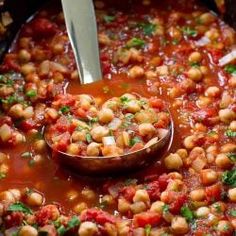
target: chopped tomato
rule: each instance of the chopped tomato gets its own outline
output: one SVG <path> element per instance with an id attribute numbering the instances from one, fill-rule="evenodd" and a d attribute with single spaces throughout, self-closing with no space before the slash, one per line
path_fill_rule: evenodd
<path id="1" fill-rule="evenodd" d="M 36 222 L 41 226 L 43 226 L 50 223 L 52 221 L 57 219 L 59 215 L 59 211 L 57 207 L 58 206 L 52 205 L 46 205 L 48 206 L 44 206 L 37 212 L 36 213 Z"/>
<path id="2" fill-rule="evenodd" d="M 132 186 L 126 186 L 128 187 L 123 187 L 120 191 L 120 193 L 126 200 L 131 202 L 134 196 L 136 191 L 134 187 Z"/>
<path id="3" fill-rule="evenodd" d="M 156 109 L 162 110 L 164 107 L 165 106 L 163 100 L 160 99 L 156 97 L 152 97 L 149 99 L 150 105 L 154 108 L 158 108 Z"/>
<path id="4" fill-rule="evenodd" d="M 156 226 L 160 223 L 161 219 L 161 218 L 160 214 L 159 214 L 155 212 L 142 212 L 144 213 L 140 213 L 135 215 L 134 214 L 133 223 L 135 226 L 136 227 L 145 227 L 147 225 Z"/>
<path id="5" fill-rule="evenodd" d="M 169 179 L 170 179 L 168 175 L 166 174 L 162 174 L 158 179 L 160 190 L 163 191 L 165 190 L 168 184 Z"/>
<path id="6" fill-rule="evenodd" d="M 24 216 L 22 212 L 13 212 L 11 213 L 6 216 L 5 215 L 4 221 L 5 219 L 5 226 L 7 229 L 15 226 L 20 226 L 22 224 Z"/>
<path id="7" fill-rule="evenodd" d="M 147 184 L 146 188 L 148 193 L 151 200 L 151 201 L 155 201 L 159 199 L 160 198 L 160 194 L 159 181 L 154 181 L 152 182 L 148 184 Z"/>
<path id="8" fill-rule="evenodd" d="M 212 185 L 208 187 L 207 186 L 205 190 L 206 194 L 206 197 L 209 203 L 210 202 L 220 201 L 222 197 L 223 192 L 224 194 L 223 188 L 221 183 L 217 183 L 217 184 Z"/>

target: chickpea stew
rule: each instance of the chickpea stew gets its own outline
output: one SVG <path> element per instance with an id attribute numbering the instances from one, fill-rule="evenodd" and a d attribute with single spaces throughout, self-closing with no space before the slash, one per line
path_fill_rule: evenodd
<path id="1" fill-rule="evenodd" d="M 95 1 L 98 26 L 101 60 L 104 79 L 91 85 L 79 85 L 74 58 L 66 31 L 63 15 L 59 4 L 55 2 L 41 10 L 28 22 L 22 28 L 14 44 L 0 66 L 0 229 L 3 235 L 35 236 L 40 235 L 119 236 L 210 235 L 214 236 L 235 235 L 236 226 L 236 61 L 227 55 L 234 55 L 235 31 L 196 0 L 132 1 L 132 8 L 127 8 L 127 3 L 121 6 L 111 5 L 106 1 Z M 107 156 L 118 155 L 139 149 L 155 136 L 161 137 L 169 125 L 170 119 L 168 109 L 174 120 L 175 130 L 173 144 L 156 163 L 136 173 L 124 173 L 119 177 L 95 178 L 80 176 L 58 164 L 56 158 L 48 149 L 43 135 L 45 126 L 49 126 L 49 135 L 55 150 L 61 150 L 68 153 L 92 156 Z"/>

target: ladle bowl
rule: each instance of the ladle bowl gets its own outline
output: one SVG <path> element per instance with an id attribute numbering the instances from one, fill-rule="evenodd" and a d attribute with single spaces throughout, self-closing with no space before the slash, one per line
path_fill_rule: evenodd
<path id="1" fill-rule="evenodd" d="M 53 150 L 53 155 L 60 163 L 69 167 L 76 171 L 77 174 L 95 175 L 99 174 L 103 175 L 110 174 L 123 174 L 124 172 L 136 170 L 146 166 L 158 159 L 160 159 L 163 154 L 163 150 L 168 150 L 172 144 L 174 131 L 174 126 L 172 118 L 170 124 L 168 131 L 165 136 L 159 139 L 157 137 L 152 139 L 152 141 L 147 143 L 141 150 L 136 151 L 128 153 L 118 156 L 99 156 L 93 157 L 76 155 L 72 155 L 56 150 L 54 150 L 49 139 L 47 137 L 47 128 L 44 136 L 48 146 Z"/>

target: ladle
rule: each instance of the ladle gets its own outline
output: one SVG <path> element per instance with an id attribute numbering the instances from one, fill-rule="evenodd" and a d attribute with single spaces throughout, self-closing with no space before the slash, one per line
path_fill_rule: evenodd
<path id="1" fill-rule="evenodd" d="M 62 6 L 64 14 L 68 35 L 71 43 L 75 58 L 81 84 L 86 84 L 94 82 L 102 79 L 101 67 L 100 63 L 99 50 L 97 36 L 97 31 L 96 18 L 93 4 L 93 0 L 62 0 Z"/>
<path id="2" fill-rule="evenodd" d="M 56 154 L 58 160 L 63 163 L 63 164 L 72 168 L 79 174 L 86 174 L 90 175 L 99 174 L 121 174 L 127 171 L 131 171 L 146 166 L 152 162 L 153 162 L 162 156 L 163 152 L 169 150 L 173 141 L 174 130 L 174 126 L 172 117 L 170 116 L 171 119 L 168 131 L 164 137 L 160 138 L 155 138 L 150 142 L 149 142 L 140 150 L 119 156 L 99 156 L 93 157 L 76 155 L 72 155 L 53 149 L 51 142 L 47 137 L 47 128 L 46 128 L 44 136 L 48 146 L 52 149 L 54 154 Z"/>

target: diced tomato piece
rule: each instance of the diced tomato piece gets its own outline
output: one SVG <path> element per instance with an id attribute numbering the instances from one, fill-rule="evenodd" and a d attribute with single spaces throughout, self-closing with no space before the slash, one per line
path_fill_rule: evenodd
<path id="1" fill-rule="evenodd" d="M 193 116 L 193 117 L 197 122 L 201 122 L 207 125 L 208 123 L 209 125 L 209 118 L 213 117 L 217 115 L 217 109 L 215 108 L 211 108 L 207 107 L 209 108 L 205 108 L 198 111 L 194 112 L 192 116 Z"/>
<path id="2" fill-rule="evenodd" d="M 125 186 L 127 187 L 123 187 L 120 191 L 120 193 L 126 200 L 131 202 L 134 196 L 136 191 L 134 187 L 132 186 Z"/>
<path id="3" fill-rule="evenodd" d="M 25 131 L 28 131 L 34 128 L 36 125 L 35 121 L 32 119 L 28 119 L 26 120 L 22 120 L 24 121 L 20 122 L 20 128 Z"/>
<path id="4" fill-rule="evenodd" d="M 24 215 L 22 212 L 13 212 L 11 213 L 4 218 L 5 228 L 7 228 L 7 229 L 15 226 L 19 226 L 21 225 L 23 221 Z"/>
<path id="5" fill-rule="evenodd" d="M 210 49 L 209 49 L 212 59 L 214 63 L 218 64 L 219 60 L 223 55 L 223 54 L 222 50 Z"/>
<path id="6" fill-rule="evenodd" d="M 77 112 L 77 115 L 81 118 L 86 118 L 87 117 L 87 113 L 84 109 L 80 108 L 78 108 L 76 114 Z"/>
<path id="7" fill-rule="evenodd" d="M 62 136 L 61 136 L 59 141 L 55 144 L 55 149 L 61 151 L 66 151 L 68 146 L 70 142 L 70 136 L 69 132 L 64 133 Z"/>
<path id="8" fill-rule="evenodd" d="M 222 193 L 224 192 L 223 187 L 221 183 L 218 183 L 211 186 L 207 187 L 206 188 L 205 190 L 207 201 L 210 202 L 220 201 L 222 197 Z"/>
<path id="9" fill-rule="evenodd" d="M 160 222 L 161 218 L 160 214 L 159 214 L 155 212 L 145 212 L 141 213 L 134 215 L 134 222 L 133 220 L 135 227 L 145 227 L 146 225 L 157 226 Z"/>
<path id="10" fill-rule="evenodd" d="M 81 213 L 80 220 L 83 221 L 94 221 L 99 224 L 104 225 L 106 223 L 115 223 L 115 217 L 106 212 L 105 212 L 101 210 L 95 209 L 89 209 Z"/>
<path id="11" fill-rule="evenodd" d="M 159 181 L 154 181 L 148 184 L 147 185 L 147 191 L 151 200 L 151 201 L 155 201 L 159 199 L 160 198 L 160 194 Z"/>
<path id="12" fill-rule="evenodd" d="M 32 29 L 33 31 L 31 36 L 42 37 L 47 37 L 52 36 L 56 33 L 58 29 L 56 24 L 45 18 L 36 18 L 31 24 Z"/>
<path id="13" fill-rule="evenodd" d="M 36 218 L 36 222 L 41 226 L 43 226 L 50 223 L 51 221 L 56 220 L 59 216 L 60 214 L 58 209 L 57 206 L 53 205 L 47 205 L 45 206 L 44 206 L 35 214 Z"/>
<path id="14" fill-rule="evenodd" d="M 163 174 L 158 178 L 159 186 L 160 190 L 163 191 L 166 189 L 170 178 L 169 177 L 165 172 L 164 174 Z"/>
<path id="15" fill-rule="evenodd" d="M 162 110 L 163 109 L 165 105 L 163 101 L 160 99 L 156 97 L 151 97 L 149 100 L 150 105 L 154 108 L 156 108 L 160 110 Z"/>
<path id="16" fill-rule="evenodd" d="M 180 193 L 181 194 L 176 194 L 175 199 L 170 205 L 169 208 L 171 213 L 176 214 L 178 214 L 179 213 L 181 208 L 185 203 L 187 201 L 187 197 L 186 194 Z"/>

